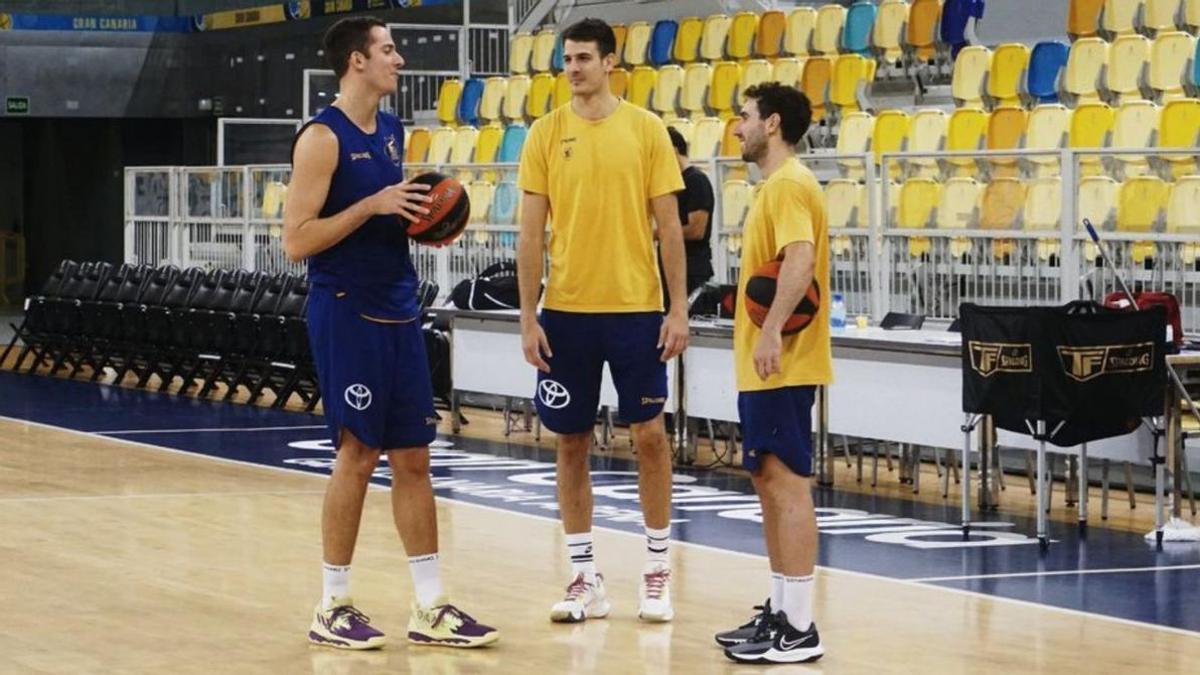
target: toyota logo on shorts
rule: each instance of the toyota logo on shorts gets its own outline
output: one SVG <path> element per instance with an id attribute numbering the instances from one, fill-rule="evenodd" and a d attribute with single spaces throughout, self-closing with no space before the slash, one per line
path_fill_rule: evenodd
<path id="1" fill-rule="evenodd" d="M 346 388 L 344 395 L 344 399 L 348 405 L 358 411 L 362 411 L 370 406 L 372 399 L 371 391 L 364 384 L 356 383 Z"/>
<path id="2" fill-rule="evenodd" d="M 562 384 L 556 381 L 547 379 L 540 382 L 538 386 L 538 396 L 542 403 L 549 408 L 554 409 L 561 409 L 567 406 L 570 402 L 570 393 Z"/>

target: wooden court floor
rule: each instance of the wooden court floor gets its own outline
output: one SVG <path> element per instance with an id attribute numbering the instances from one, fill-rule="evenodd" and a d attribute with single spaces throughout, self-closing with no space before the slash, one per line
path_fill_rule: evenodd
<path id="1" fill-rule="evenodd" d="M 677 620 L 667 625 L 642 625 L 636 619 L 636 578 L 642 559 L 641 537 L 598 529 L 598 558 L 616 606 L 611 618 L 575 626 L 551 625 L 546 612 L 568 576 L 560 528 L 550 520 L 442 499 L 439 504 L 445 577 L 457 603 L 504 632 L 495 648 L 473 652 L 409 646 L 402 641 L 411 593 L 403 550 L 391 524 L 387 491 L 375 488 L 368 497 L 352 585 L 359 604 L 394 641 L 378 653 L 345 653 L 307 646 L 305 635 L 320 582 L 318 517 L 325 477 L 222 461 L 14 421 L 0 420 L 0 555 L 4 568 L 1 596 L 12 617 L 0 624 L 0 672 L 456 673 L 1013 672 L 1194 672 L 1200 660 L 1200 640 L 1188 634 L 1045 607 L 826 569 L 818 570 L 816 611 L 828 655 L 815 665 L 762 668 L 726 664 L 710 634 L 741 621 L 765 593 L 765 559 L 682 544 L 673 548 Z"/>

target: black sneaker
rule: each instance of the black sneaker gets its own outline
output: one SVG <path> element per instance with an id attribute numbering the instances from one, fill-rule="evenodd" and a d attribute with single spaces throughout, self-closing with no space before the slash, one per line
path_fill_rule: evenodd
<path id="1" fill-rule="evenodd" d="M 729 647 L 744 643 L 754 637 L 760 625 L 771 612 L 770 600 L 768 598 L 763 604 L 754 606 L 757 613 L 746 623 L 737 628 L 721 632 L 715 635 L 715 641 L 722 647 Z"/>
<path id="2" fill-rule="evenodd" d="M 815 661 L 823 655 L 823 650 L 817 630 L 814 622 L 804 631 L 798 630 L 789 624 L 785 614 L 781 611 L 768 617 L 760 626 L 759 630 L 753 638 L 742 644 L 727 648 L 724 653 L 728 659 L 741 663 L 768 664 L 787 663 L 803 663 Z"/>

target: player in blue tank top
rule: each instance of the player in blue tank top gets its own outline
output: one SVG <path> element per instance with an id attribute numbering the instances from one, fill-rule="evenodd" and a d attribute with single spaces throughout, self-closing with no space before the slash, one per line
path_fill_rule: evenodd
<path id="1" fill-rule="evenodd" d="M 427 211 L 427 186 L 403 181 L 402 168 L 404 132 L 398 118 L 379 110 L 381 98 L 395 93 L 403 63 L 385 23 L 369 16 L 340 20 L 325 33 L 324 50 L 340 82 L 336 102 L 309 122 L 298 134 L 293 149 L 293 169 L 284 212 L 283 248 L 291 261 L 307 260 L 311 284 L 307 320 L 328 430 L 337 455 L 322 510 L 323 592 L 309 631 L 310 643 L 348 649 L 380 648 L 386 639 L 354 606 L 349 594 L 349 572 L 367 486 L 385 450 L 391 467 L 394 517 L 408 557 L 415 592 L 407 637 L 414 644 L 473 647 L 495 642 L 499 632 L 479 623 L 447 602 L 439 574 L 436 512 L 430 477 L 429 443 L 435 438 L 437 422 L 416 294 L 418 280 L 410 256 L 405 226 Z"/>

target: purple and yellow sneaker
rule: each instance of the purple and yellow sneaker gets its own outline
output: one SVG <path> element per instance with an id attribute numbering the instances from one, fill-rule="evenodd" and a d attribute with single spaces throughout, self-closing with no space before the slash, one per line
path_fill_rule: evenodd
<path id="1" fill-rule="evenodd" d="M 334 598 L 333 607 L 325 609 L 320 604 L 315 608 L 313 621 L 308 636 L 310 644 L 353 650 L 378 649 L 386 644 L 386 636 L 371 626 L 367 617 L 354 607 L 350 597 Z"/>
<path id="2" fill-rule="evenodd" d="M 408 627 L 408 639 L 412 644 L 466 648 L 480 647 L 494 642 L 499 639 L 499 633 L 497 629 L 479 623 L 474 619 L 451 604 L 444 597 L 438 599 L 429 607 L 421 607 L 414 601 Z"/>

